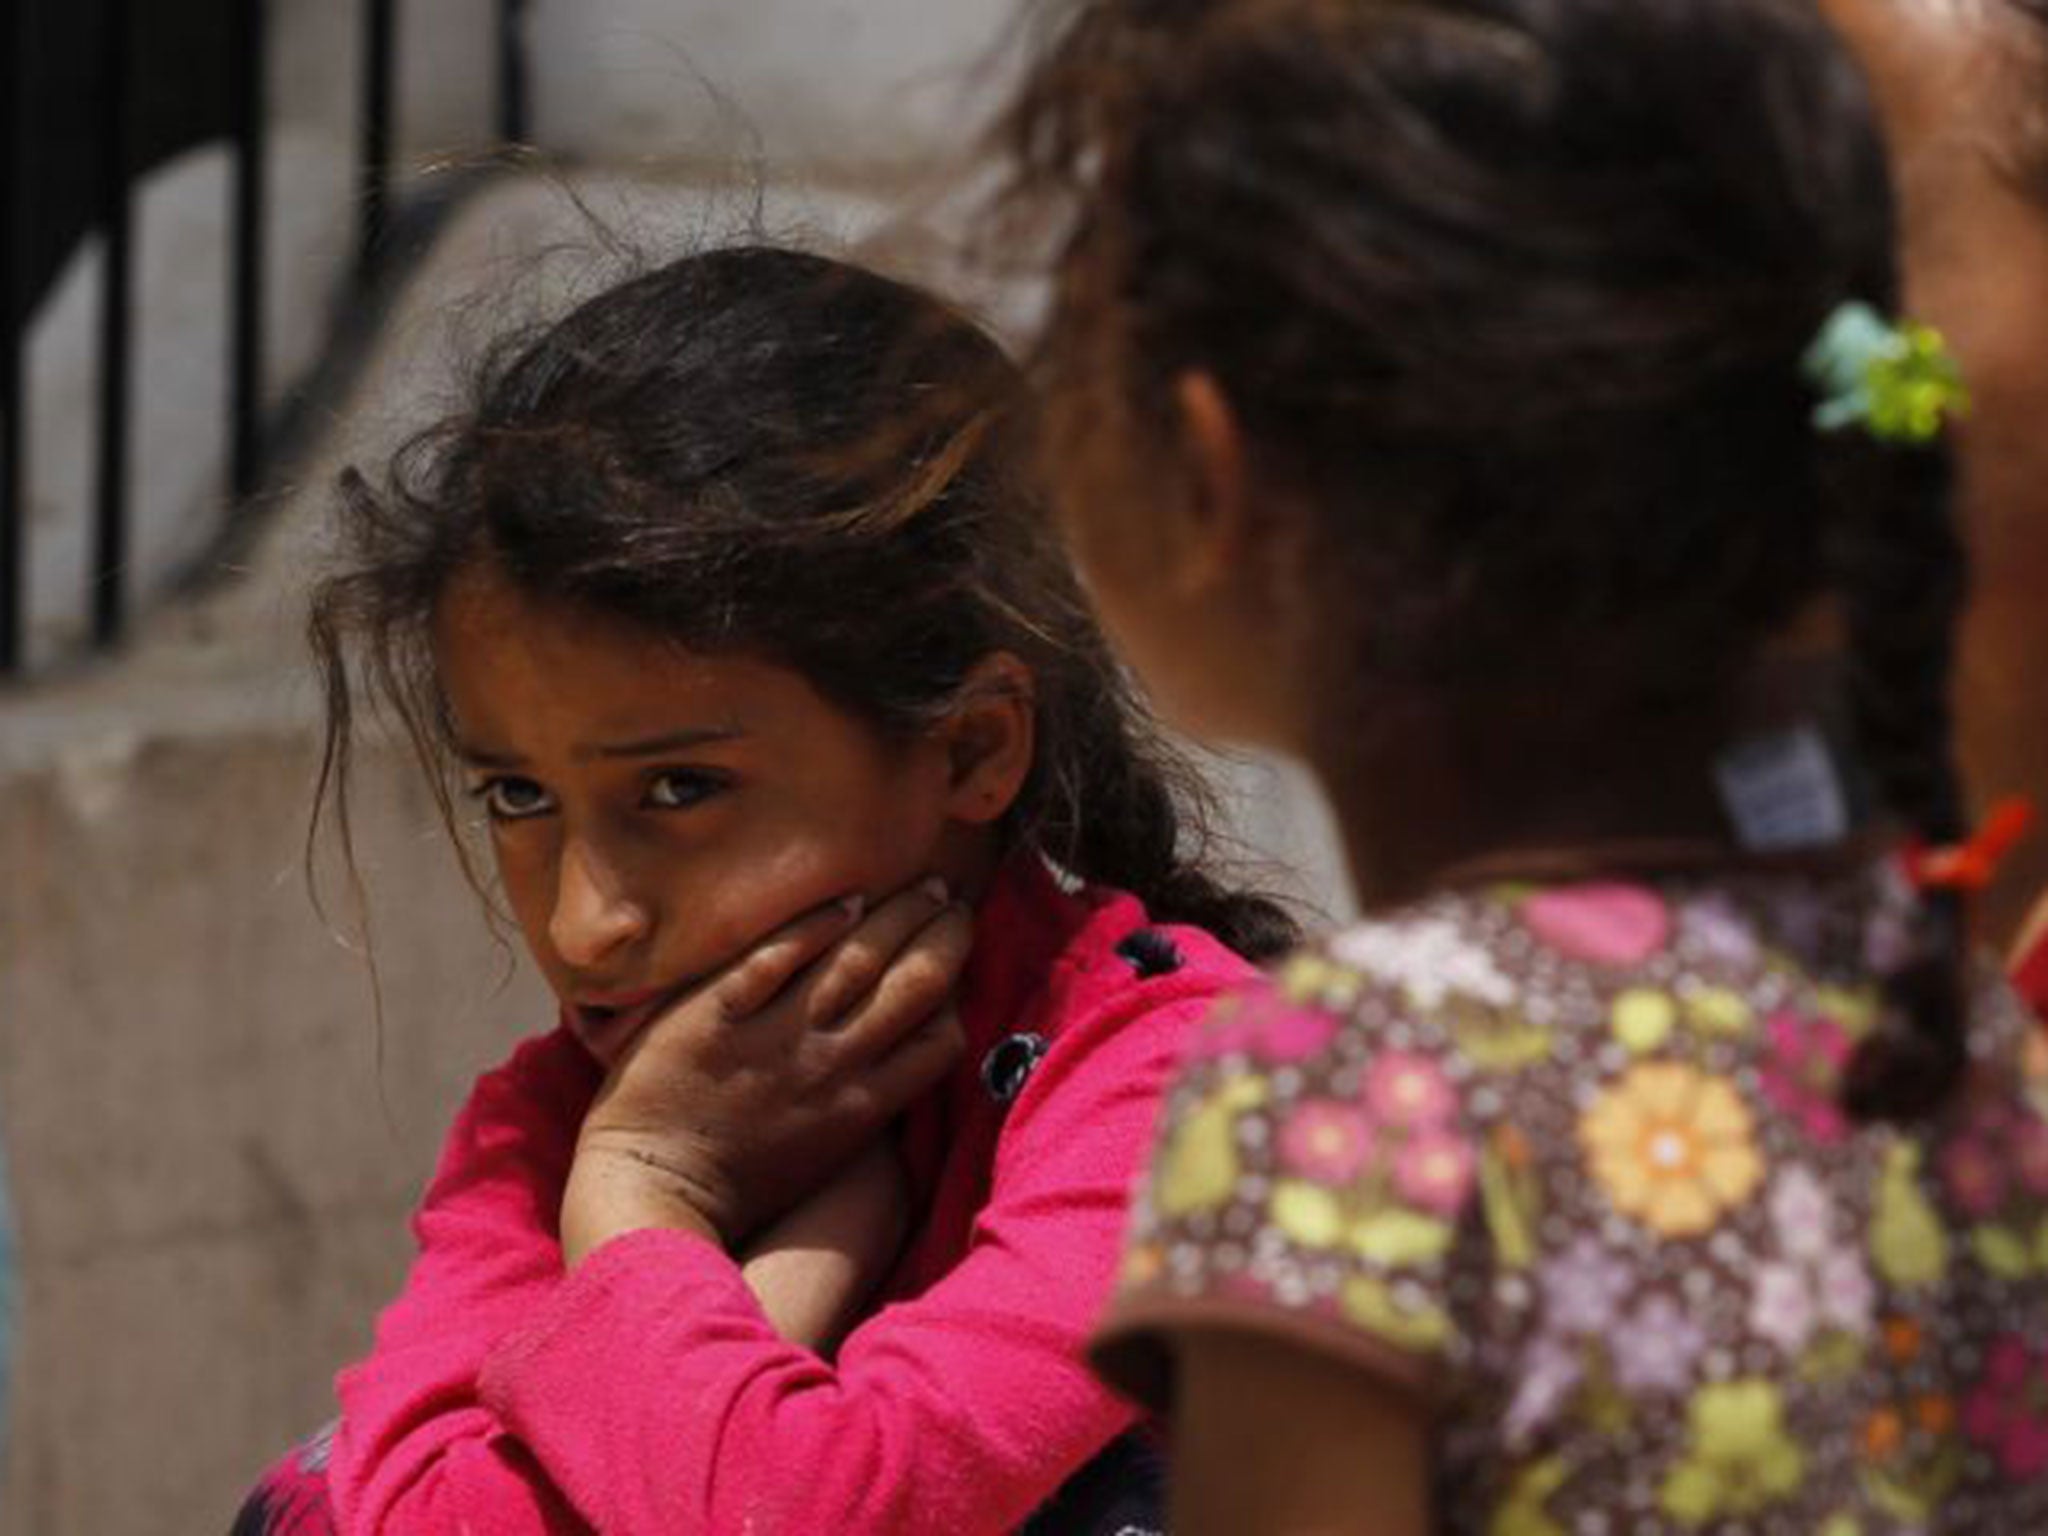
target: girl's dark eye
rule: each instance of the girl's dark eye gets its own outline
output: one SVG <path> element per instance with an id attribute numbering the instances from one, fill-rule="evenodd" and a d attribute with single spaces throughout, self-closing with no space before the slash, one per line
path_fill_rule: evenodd
<path id="1" fill-rule="evenodd" d="M 473 792 L 483 802 L 490 817 L 497 821 L 515 821 L 544 814 L 554 808 L 553 799 L 541 785 L 529 779 L 513 777 L 499 777 L 488 780 Z"/>
<path id="2" fill-rule="evenodd" d="M 647 803 L 658 809 L 684 809 L 696 805 L 727 788 L 725 781 L 717 775 L 691 770 L 669 770 L 656 775 L 648 782 Z"/>

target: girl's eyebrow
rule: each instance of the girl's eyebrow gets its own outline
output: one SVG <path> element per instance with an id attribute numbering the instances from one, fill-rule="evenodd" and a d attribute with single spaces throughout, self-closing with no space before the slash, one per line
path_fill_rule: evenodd
<path id="1" fill-rule="evenodd" d="M 593 747 L 579 747 L 575 755 L 608 758 L 631 758 L 649 756 L 731 741 L 742 737 L 747 733 L 738 725 L 684 729 L 649 738 L 627 742 L 603 744 Z"/>
<path id="2" fill-rule="evenodd" d="M 572 754 L 578 758 L 626 759 L 652 756 L 741 739 L 748 733 L 739 726 L 689 728 L 626 742 L 579 746 Z M 455 744 L 455 753 L 465 764 L 477 768 L 505 771 L 518 770 L 526 765 L 526 759 L 516 754 L 498 752 L 458 740 Z"/>
<path id="3" fill-rule="evenodd" d="M 523 766 L 525 760 L 515 755 L 496 752 L 457 739 L 454 743 L 455 754 L 466 765 L 477 768 L 500 770 L 511 770 Z"/>

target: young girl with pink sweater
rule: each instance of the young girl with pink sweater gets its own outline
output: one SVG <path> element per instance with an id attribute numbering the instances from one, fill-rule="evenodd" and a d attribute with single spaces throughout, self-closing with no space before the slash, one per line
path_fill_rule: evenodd
<path id="1" fill-rule="evenodd" d="M 350 476 L 342 495 L 352 566 L 320 589 L 313 626 L 333 708 L 330 767 L 343 774 L 359 679 L 407 725 L 452 820 L 473 802 L 487 820 L 498 886 L 562 1014 L 475 1086 L 415 1218 L 418 1258 L 366 1357 L 340 1375 L 338 1426 L 266 1479 L 241 1527 L 254 1532 L 947 1532 L 1145 1528 L 1150 1492 L 1129 1409 L 1089 1375 L 1079 1348 L 1111 1279 L 1125 1201 L 1182 1033 L 1210 1002 L 1289 936 L 1274 907 L 1222 888 L 1186 858 L 1188 781 L 1137 711 L 1041 518 L 1020 448 L 1026 428 L 1012 367 L 974 326 L 911 288 L 817 258 L 756 247 L 689 257 L 620 286 L 500 354 L 470 410 L 407 448 L 381 487 Z"/>

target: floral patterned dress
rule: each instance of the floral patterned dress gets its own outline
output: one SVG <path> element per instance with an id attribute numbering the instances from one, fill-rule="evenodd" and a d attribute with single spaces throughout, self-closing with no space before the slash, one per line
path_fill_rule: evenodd
<path id="1" fill-rule="evenodd" d="M 1911 942 L 1913 899 L 1888 868 L 1819 875 L 1758 874 L 1452 891 L 1353 928 L 1291 962 L 1274 985 L 1219 1004 L 1176 1082 L 1097 1359 L 1111 1380 L 1157 1403 L 1173 1334 L 1192 1323 L 1262 1330 L 1352 1361 L 1419 1395 L 1434 1424 L 1435 1507 L 1443 1530 L 1503 1536 L 1707 1531 L 1865 1536 L 1894 1531 L 2048 1532 L 2048 1040 L 1988 973 L 1974 997 L 1968 1079 L 1936 1121 L 1906 1129 L 1851 1124 L 1836 1102 L 1843 1066 L 1879 1016 L 1879 978 Z"/>

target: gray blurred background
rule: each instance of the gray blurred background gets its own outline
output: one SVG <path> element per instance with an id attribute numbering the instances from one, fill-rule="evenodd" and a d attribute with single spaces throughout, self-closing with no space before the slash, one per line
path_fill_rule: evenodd
<path id="1" fill-rule="evenodd" d="M 24 1266 L 17 1377 L 0 1492 L 0 1530 L 44 1536 L 141 1536 L 222 1530 L 264 1462 L 331 1414 L 331 1373 L 360 1349 L 407 1256 L 406 1220 L 447 1117 L 473 1074 L 552 1017 L 544 995 L 464 886 L 412 767 L 388 745 L 366 754 L 357 793 L 364 910 L 336 882 L 326 921 L 306 898 L 300 862 L 318 736 L 298 627 L 305 585 L 320 559 L 326 489 L 340 463 L 367 461 L 448 404 L 456 369 L 498 327 L 551 311 L 619 271 L 603 231 L 652 256 L 755 231 L 858 257 L 950 289 L 1000 319 L 1028 312 L 1029 295 L 975 285 L 954 261 L 934 178 L 1000 86 L 992 57 L 1012 0 L 432 0 L 389 6 L 388 225 L 363 258 L 369 9 L 350 0 L 272 0 L 263 17 L 258 446 L 236 497 L 232 424 L 236 146 L 206 113 L 158 131 L 159 106 L 131 110 L 127 132 L 155 140 L 130 168 L 129 330 L 119 622 L 94 641 L 95 515 L 105 498 L 106 226 L 56 169 L 90 126 L 37 116 L 80 95 L 56 70 L 17 99 L 16 189 L 44 215 L 40 241 L 16 240 L 21 643 L 0 693 L 0 1115 Z M 1344 909 L 1317 806 L 1292 774 L 1249 762 L 1225 768 L 1239 830 L 1327 914 Z M 193 39 L 134 44 L 125 80 L 139 98 L 191 79 L 206 100 L 241 10 L 216 0 Z M 508 35 L 525 63 L 521 131 L 539 156 L 494 163 L 487 152 L 503 135 Z M 97 0 L 67 9 L 96 38 L 120 9 Z M 368 920 L 381 988 L 381 1020 L 362 957 Z"/>

